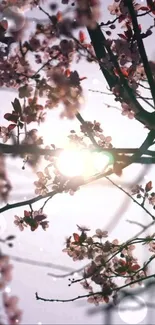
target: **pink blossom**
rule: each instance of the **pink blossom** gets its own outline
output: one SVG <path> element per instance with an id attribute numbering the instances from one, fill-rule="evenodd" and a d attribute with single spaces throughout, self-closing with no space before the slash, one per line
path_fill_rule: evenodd
<path id="1" fill-rule="evenodd" d="M 95 304 L 97 307 L 99 304 L 99 303 L 104 301 L 103 297 L 101 295 L 97 295 L 93 294 L 95 295 L 88 297 L 87 302 Z"/>
<path id="2" fill-rule="evenodd" d="M 129 119 L 133 119 L 135 115 L 135 114 L 130 108 L 128 104 L 124 103 L 122 103 L 122 110 L 123 108 L 122 113 L 123 116 L 127 116 Z"/>
<path id="3" fill-rule="evenodd" d="M 10 134 L 7 127 L 1 127 L 0 130 L 0 136 L 3 140 L 3 143 L 6 143 L 10 137 Z"/>
<path id="4" fill-rule="evenodd" d="M 140 185 L 135 185 L 131 190 L 132 195 L 140 194 L 140 192 L 144 192 L 143 187 Z"/>
<path id="5" fill-rule="evenodd" d="M 30 97 L 31 95 L 32 90 L 33 92 L 33 87 L 32 87 L 28 85 L 25 85 L 23 86 L 18 89 L 19 93 L 19 98 Z"/>
<path id="6" fill-rule="evenodd" d="M 97 228 L 96 233 L 93 237 L 104 238 L 108 237 L 108 232 L 106 231 L 100 230 L 102 229 L 98 229 Z"/>
<path id="7" fill-rule="evenodd" d="M 120 16 L 121 14 L 120 8 L 120 4 L 118 2 L 114 2 L 113 4 L 108 6 L 108 10 L 109 10 L 111 15 L 113 15 Z"/>
<path id="8" fill-rule="evenodd" d="M 88 280 L 85 280 L 82 282 L 79 283 L 83 286 L 83 288 L 87 290 L 92 291 L 92 286 L 90 286 L 90 284 L 86 281 Z"/>
<path id="9" fill-rule="evenodd" d="M 36 186 L 35 193 L 37 194 L 46 195 L 48 191 L 46 186 L 47 182 L 47 179 L 42 172 L 37 172 L 37 177 L 38 175 L 39 180 L 34 182 L 35 188 Z"/>
<path id="10" fill-rule="evenodd" d="M 142 81 L 146 80 L 146 76 L 144 68 L 142 65 L 138 65 L 136 68 L 135 72 L 133 76 L 134 80 L 137 81 L 142 80 Z"/>
<path id="11" fill-rule="evenodd" d="M 3 295 L 3 301 L 6 311 L 7 309 L 7 314 L 10 315 L 16 310 L 17 304 L 19 300 L 17 296 L 8 296 L 7 293 L 4 292 Z"/>
<path id="12" fill-rule="evenodd" d="M 14 224 L 19 227 L 20 231 L 23 231 L 25 226 L 24 227 L 24 222 L 23 218 L 19 217 L 16 215 L 15 216 Z"/>
<path id="13" fill-rule="evenodd" d="M 155 193 L 154 192 L 152 193 L 151 194 L 148 199 L 150 204 L 153 206 L 155 206 Z"/>
<path id="14" fill-rule="evenodd" d="M 10 282 L 12 279 L 12 273 L 13 265 L 9 264 L 7 265 L 2 268 L 1 269 L 1 273 L 5 282 Z"/>

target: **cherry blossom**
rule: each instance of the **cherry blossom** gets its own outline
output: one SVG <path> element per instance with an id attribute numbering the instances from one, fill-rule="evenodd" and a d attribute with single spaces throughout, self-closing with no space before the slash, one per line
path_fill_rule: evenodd
<path id="1" fill-rule="evenodd" d="M 101 238 L 105 238 L 108 237 L 108 232 L 106 231 L 102 231 L 101 229 L 97 229 L 96 232 L 95 237 Z"/>
<path id="2" fill-rule="evenodd" d="M 108 9 L 111 15 L 121 16 L 119 15 L 121 15 L 120 6 L 119 2 L 114 2 L 113 4 L 108 6 Z"/>
<path id="3" fill-rule="evenodd" d="M 23 218 L 21 218 L 17 216 L 15 216 L 14 224 L 19 227 L 19 230 L 22 231 L 24 230 L 24 222 Z"/>
<path id="4" fill-rule="evenodd" d="M 45 220 L 47 217 L 47 215 L 43 213 L 42 209 L 38 210 L 40 211 L 31 211 L 33 212 L 27 211 L 25 209 L 24 213 L 24 217 L 23 218 L 16 216 L 15 215 L 15 220 L 14 222 L 16 226 L 18 226 L 21 231 L 23 231 L 25 227 L 29 226 L 31 230 L 31 231 L 35 231 L 38 227 L 39 226 L 41 226 L 43 230 L 46 230 L 49 226 L 48 221 L 45 221 Z"/>
<path id="5" fill-rule="evenodd" d="M 123 102 L 122 107 L 123 111 L 122 109 L 122 115 L 127 116 L 129 117 L 127 118 L 133 119 L 135 114 L 130 108 L 128 104 L 124 103 Z"/>

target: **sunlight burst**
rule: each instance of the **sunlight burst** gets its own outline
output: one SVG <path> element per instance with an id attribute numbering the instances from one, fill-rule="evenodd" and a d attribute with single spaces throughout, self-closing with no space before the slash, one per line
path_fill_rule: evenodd
<path id="1" fill-rule="evenodd" d="M 110 162 L 110 158 L 108 155 L 101 153 L 92 153 L 88 151 L 84 150 L 83 151 L 77 150 L 64 150 L 59 156 L 57 162 L 57 166 L 60 172 L 64 175 L 69 177 L 80 176 L 89 177 L 96 173 L 102 172 L 106 169 Z"/>

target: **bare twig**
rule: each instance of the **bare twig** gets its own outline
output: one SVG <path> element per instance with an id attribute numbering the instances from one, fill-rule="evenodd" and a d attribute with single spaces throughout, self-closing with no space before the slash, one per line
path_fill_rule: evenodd
<path id="1" fill-rule="evenodd" d="M 145 206 L 141 204 L 136 200 L 134 199 L 132 195 L 125 190 L 120 186 L 118 185 L 108 177 L 106 176 L 105 178 L 110 182 L 116 187 L 124 193 L 135 203 L 139 206 L 150 216 L 151 216 L 152 219 L 155 220 L 155 217 L 152 213 L 151 214 L 149 210 L 144 207 Z"/>
<path id="2" fill-rule="evenodd" d="M 153 100 L 155 105 L 155 85 L 153 77 L 145 49 L 141 35 L 141 34 L 138 23 L 134 8 L 133 3 L 132 1 L 128 0 L 126 0 L 126 4 L 129 10 L 129 12 L 131 16 L 132 23 L 134 32 L 138 47 L 140 53 L 144 68 L 148 81 L 150 88 Z"/>

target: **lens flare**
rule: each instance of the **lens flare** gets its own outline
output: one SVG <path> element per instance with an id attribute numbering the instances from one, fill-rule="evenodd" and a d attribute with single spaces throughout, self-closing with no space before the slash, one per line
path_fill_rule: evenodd
<path id="1" fill-rule="evenodd" d="M 118 308 L 118 312 L 119 316 L 124 323 L 129 324 L 138 324 L 140 323 L 146 318 L 148 310 L 145 302 L 141 297 L 135 295 L 134 300 L 128 297 L 124 298 L 119 304 Z M 140 307 L 141 305 L 141 309 Z"/>
<path id="2" fill-rule="evenodd" d="M 65 150 L 65 151 L 61 153 L 59 157 L 57 162 L 57 166 L 60 172 L 66 176 L 70 177 L 79 176 L 84 174 L 84 170 L 85 164 L 84 162 L 86 158 L 84 154 L 84 153 L 72 150 Z"/>
<path id="3" fill-rule="evenodd" d="M 9 6 L 3 10 L 2 17 L 4 21 L 5 18 L 8 23 L 8 32 L 15 32 L 19 31 L 24 27 L 25 23 L 25 19 L 24 12 L 19 8 L 15 6 Z"/>
<path id="4" fill-rule="evenodd" d="M 57 162 L 57 167 L 60 172 L 64 175 L 70 177 L 78 176 L 89 177 L 95 174 L 96 173 L 103 172 L 111 162 L 110 157 L 108 154 L 99 153 L 95 153 L 85 150 L 64 150 L 59 156 Z"/>

